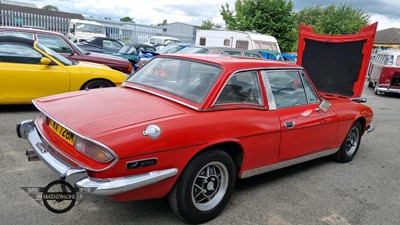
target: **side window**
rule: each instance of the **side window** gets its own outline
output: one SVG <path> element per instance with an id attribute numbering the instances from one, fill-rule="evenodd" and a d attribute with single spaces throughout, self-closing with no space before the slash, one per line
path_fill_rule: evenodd
<path id="1" fill-rule="evenodd" d="M 40 64 L 40 59 L 41 61 L 42 54 L 37 51 L 31 46 L 24 45 L 15 43 L 3 43 L 1 44 L 0 45 L 0 62 L 16 63 L 33 64 Z"/>
<path id="2" fill-rule="evenodd" d="M 112 48 L 112 45 L 111 41 L 107 40 L 103 40 L 103 44 L 102 42 L 103 47 L 110 48 Z"/>
<path id="3" fill-rule="evenodd" d="M 258 55 L 253 53 L 248 52 L 244 52 L 244 56 L 248 57 L 257 58 L 262 58 Z"/>
<path id="4" fill-rule="evenodd" d="M 270 71 L 263 71 L 262 75 L 264 80 L 269 103 L 269 108 L 274 109 L 285 108 L 294 106 L 303 105 L 313 102 L 317 102 L 318 100 L 310 84 L 306 78 L 306 76 L 297 70 L 272 70 Z M 305 90 L 305 86 L 307 90 Z"/>
<path id="5" fill-rule="evenodd" d="M 384 64 L 387 65 L 393 65 L 394 57 L 393 55 L 387 55 L 386 59 Z"/>
<path id="6" fill-rule="evenodd" d="M 249 42 L 246 40 L 238 40 L 236 43 L 236 48 L 247 49 L 248 49 Z"/>
<path id="7" fill-rule="evenodd" d="M 400 55 L 397 55 L 396 60 L 396 66 L 400 66 Z"/>
<path id="8" fill-rule="evenodd" d="M 149 43 L 155 45 L 156 44 L 156 40 L 157 39 L 153 38 L 151 39 L 150 39 Z"/>
<path id="9" fill-rule="evenodd" d="M 18 32 L 12 31 L 2 31 L 4 32 L 0 32 L 0 36 L 11 36 L 25 38 L 34 40 L 33 39 L 33 34 L 31 33 Z"/>
<path id="10" fill-rule="evenodd" d="M 151 47 L 146 47 L 145 51 L 151 52 L 155 52 L 157 50 L 155 48 Z"/>
<path id="11" fill-rule="evenodd" d="M 44 45 L 49 48 L 58 53 L 71 53 L 73 50 L 71 48 L 62 38 L 53 36 L 38 34 L 37 37 L 38 38 L 38 42 Z"/>
<path id="12" fill-rule="evenodd" d="M 308 103 L 312 104 L 313 103 L 318 103 L 320 102 L 318 97 L 313 88 L 308 78 L 302 70 L 301 75 L 301 76 L 303 83 L 307 98 L 308 102 Z"/>
<path id="13" fill-rule="evenodd" d="M 204 46 L 206 45 L 206 38 L 205 37 L 201 37 L 199 43 L 199 45 Z"/>
<path id="14" fill-rule="evenodd" d="M 240 72 L 232 75 L 226 83 L 219 95 L 215 104 L 217 105 L 226 104 L 241 104 L 262 105 L 263 103 L 258 75 L 256 71 L 248 71 L 244 72 Z"/>
<path id="15" fill-rule="evenodd" d="M 230 44 L 231 40 L 232 39 L 224 39 L 224 44 L 223 42 L 224 46 L 230 47 L 231 43 Z"/>
<path id="16" fill-rule="evenodd" d="M 237 51 L 224 51 L 220 53 L 223 55 L 230 55 L 241 56 L 241 52 Z"/>
<path id="17" fill-rule="evenodd" d="M 122 44 L 116 41 L 107 40 L 103 40 L 102 43 L 103 47 L 112 49 L 117 50 L 121 49 L 123 46 Z"/>

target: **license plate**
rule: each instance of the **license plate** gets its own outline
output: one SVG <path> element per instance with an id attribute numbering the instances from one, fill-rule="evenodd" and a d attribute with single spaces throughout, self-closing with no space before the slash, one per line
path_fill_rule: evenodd
<path id="1" fill-rule="evenodd" d="M 69 143 L 69 144 L 74 145 L 75 138 L 75 134 L 68 130 L 62 126 L 60 125 L 56 122 L 50 119 L 48 124 L 49 126 L 56 134 Z"/>

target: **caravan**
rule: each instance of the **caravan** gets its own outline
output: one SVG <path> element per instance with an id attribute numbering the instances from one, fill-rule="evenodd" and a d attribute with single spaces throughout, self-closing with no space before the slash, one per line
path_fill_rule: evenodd
<path id="1" fill-rule="evenodd" d="M 198 29 L 196 36 L 196 45 L 206 46 L 221 47 L 241 48 L 250 50 L 259 49 L 273 50 L 274 51 L 281 52 L 277 41 L 275 37 L 268 35 L 261 34 L 253 32 L 240 31 L 220 30 L 202 30 Z"/>
<path id="2" fill-rule="evenodd" d="M 67 35 L 70 40 L 76 43 L 77 42 L 88 39 L 92 37 L 106 37 L 106 33 L 105 26 L 99 23 L 98 22 L 85 20 L 71 19 L 69 24 L 68 35 Z"/>

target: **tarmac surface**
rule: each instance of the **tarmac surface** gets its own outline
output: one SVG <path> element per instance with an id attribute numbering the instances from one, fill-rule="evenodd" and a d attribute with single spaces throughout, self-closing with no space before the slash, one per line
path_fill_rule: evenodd
<path id="1" fill-rule="evenodd" d="M 383 225 L 400 224 L 400 159 L 399 155 L 400 113 L 400 96 L 376 96 L 372 89 L 365 87 L 363 97 L 369 98 L 367 104 L 373 107 L 375 131 L 364 135 L 357 155 L 352 162 L 343 164 L 335 162 L 328 157 L 315 160 L 243 180 L 237 183 L 233 197 L 221 215 L 206 224 L 275 225 Z M 17 138 L 15 126 L 20 121 L 37 117 L 38 113 L 33 106 L 0 106 L 0 224 L 77 224 L 144 224 L 184 224 L 172 211 L 166 201 L 162 199 L 130 202 L 118 202 L 106 197 L 90 195 L 81 203 L 64 214 L 54 214 L 33 200 L 21 187 L 43 187 L 58 177 L 41 162 L 28 162 L 25 154 L 28 144 L 25 140 Z"/>

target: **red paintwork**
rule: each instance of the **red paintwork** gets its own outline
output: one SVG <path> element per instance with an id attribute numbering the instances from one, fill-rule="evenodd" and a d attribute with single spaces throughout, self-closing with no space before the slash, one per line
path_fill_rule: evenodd
<path id="1" fill-rule="evenodd" d="M 189 161 L 202 150 L 230 145 L 227 151 L 233 150 L 232 146 L 236 146 L 243 158 L 240 166 L 239 177 L 244 171 L 276 163 L 324 150 L 339 147 L 354 121 L 360 120 L 365 130 L 372 120 L 372 110 L 366 105 L 353 102 L 348 99 L 331 99 L 332 106 L 327 113 L 315 111 L 319 104 L 312 104 L 277 110 L 268 110 L 267 93 L 263 91 L 264 106 L 232 105 L 213 107 L 212 105 L 220 90 L 231 74 L 238 70 L 256 68 L 288 68 L 301 70 L 301 66 L 274 61 L 235 58 L 222 56 L 202 55 L 167 55 L 162 57 L 184 58 L 218 65 L 224 69 L 221 75 L 203 104 L 199 105 L 177 98 L 180 103 L 135 88 L 145 88 L 131 83 L 125 83 L 126 87 L 101 89 L 68 93 L 37 99 L 35 103 L 39 110 L 50 116 L 61 124 L 75 132 L 104 144 L 114 151 L 119 158 L 118 162 L 112 167 L 101 172 L 89 171 L 89 176 L 99 178 L 117 177 L 170 168 L 178 168 L 178 175 L 155 184 L 111 197 L 123 201 L 163 197 L 168 193 Z M 94 161 L 76 151 L 57 136 L 52 134 L 39 117 L 37 123 L 45 136 L 79 164 L 94 170 L 104 169 L 111 163 L 103 164 Z M 159 163 L 149 167 L 127 170 L 126 163 L 130 161 L 156 157 Z M 142 134 L 148 124 L 156 124 L 162 128 L 162 136 L 154 140 Z M 283 127 L 284 121 L 296 121 L 296 128 L 288 130 Z M 175 97 L 162 92 L 156 92 L 170 98 Z M 312 110 L 308 117 L 300 114 Z M 263 81 L 261 89 L 264 90 Z"/>
<path id="2" fill-rule="evenodd" d="M 106 65 L 112 68 L 128 74 L 132 73 L 132 64 L 127 60 L 122 58 L 104 54 L 95 53 L 91 53 L 83 54 L 78 50 L 76 45 L 71 42 L 66 36 L 60 33 L 51 31 L 35 29 L 27 28 L 12 27 L 8 27 L 4 26 L 5 27 L 0 27 L 0 32 L 4 31 L 21 32 L 33 34 L 33 39 L 37 41 L 37 34 L 53 36 L 61 38 L 74 52 L 73 54 L 61 53 L 60 54 L 69 59 L 73 60 L 90 62 L 102 64 Z"/>
<path id="3" fill-rule="evenodd" d="M 339 35 L 326 35 L 318 34 L 314 33 L 313 28 L 307 26 L 303 24 L 300 25 L 300 29 L 298 45 L 297 64 L 299 65 L 303 65 L 303 54 L 306 48 L 307 48 L 305 40 L 309 39 L 321 42 L 338 43 L 343 43 L 355 41 L 365 41 L 363 45 L 362 52 L 363 56 L 361 66 L 361 68 L 359 68 L 358 79 L 354 84 L 353 89 L 354 95 L 349 97 L 357 98 L 355 97 L 361 97 L 363 89 L 370 60 L 372 48 L 376 33 L 377 23 L 375 23 L 368 26 L 362 27 L 359 33 L 355 34 Z M 320 68 L 322 70 L 322 74 L 324 68 Z M 340 65 L 337 61 L 336 64 Z M 325 49 L 321 49 L 322 52 Z M 340 61 L 340 59 L 337 60 Z"/>

